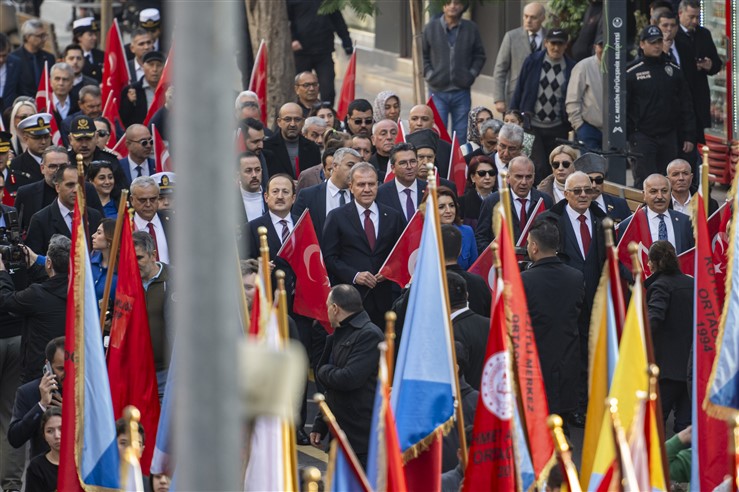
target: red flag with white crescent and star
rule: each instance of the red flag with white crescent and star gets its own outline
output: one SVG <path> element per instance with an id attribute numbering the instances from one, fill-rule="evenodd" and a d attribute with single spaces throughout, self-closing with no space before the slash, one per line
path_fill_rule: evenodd
<path id="1" fill-rule="evenodd" d="M 102 84 L 102 100 L 107 102 L 112 99 L 112 103 L 108 109 L 107 115 L 112 124 L 115 124 L 115 120 L 119 113 L 119 102 L 116 98 L 120 95 L 123 88 L 130 83 L 130 75 L 126 56 L 120 30 L 118 26 L 117 20 L 114 20 L 106 36 L 106 43 L 104 57 L 103 77 Z M 109 115 L 116 115 L 112 120 Z"/>
<path id="2" fill-rule="evenodd" d="M 423 227 L 423 215 L 420 211 L 416 211 L 383 264 L 378 273 L 387 279 L 395 282 L 403 288 L 410 282 L 414 271 L 420 244 Z"/>
<path id="3" fill-rule="evenodd" d="M 495 286 L 496 280 L 495 270 L 493 267 L 493 255 L 490 246 L 489 246 L 480 252 L 478 257 L 475 262 L 471 265 L 467 271 L 483 278 L 491 291 L 493 291 Z"/>
<path id="4" fill-rule="evenodd" d="M 62 145 L 61 135 L 54 114 L 55 109 L 52 95 L 53 93 L 50 85 L 48 61 L 44 63 L 44 68 L 37 91 L 35 103 L 39 112 L 45 112 L 52 115 L 50 122 L 50 131 L 53 145 Z"/>
<path id="5" fill-rule="evenodd" d="M 261 120 L 263 124 L 267 125 L 267 83 L 268 67 L 267 48 L 265 40 L 261 40 L 255 59 L 249 84 L 249 90 L 257 94 L 261 110 Z"/>
<path id="6" fill-rule="evenodd" d="M 443 122 L 436 106 L 431 96 L 430 95 L 426 104 L 432 109 L 434 119 L 435 129 L 438 133 L 440 138 L 445 141 L 451 144 L 452 140 L 448 132 L 444 122 Z"/>
<path id="7" fill-rule="evenodd" d="M 334 332 L 328 321 L 326 301 L 330 292 L 330 283 L 311 217 L 306 209 L 296 223 L 292 231 L 276 255 L 288 262 L 296 277 L 295 292 L 293 307 L 294 312 L 319 321 L 329 333 Z"/>
<path id="8" fill-rule="evenodd" d="M 173 172 L 169 150 L 167 144 L 165 143 L 155 125 L 152 125 L 152 130 L 154 145 L 155 168 L 157 173 L 163 172 Z"/>
<path id="9" fill-rule="evenodd" d="M 630 242 L 636 242 L 639 248 L 639 256 L 645 277 L 651 276 L 651 271 L 648 266 L 648 252 L 652 243 L 652 239 L 647 220 L 645 207 L 641 207 L 632 215 L 625 229 L 622 229 L 624 222 L 620 222 L 617 226 L 618 243 L 617 247 L 619 256 L 618 259 L 629 271 L 633 270 L 631 257 L 627 247 Z"/>

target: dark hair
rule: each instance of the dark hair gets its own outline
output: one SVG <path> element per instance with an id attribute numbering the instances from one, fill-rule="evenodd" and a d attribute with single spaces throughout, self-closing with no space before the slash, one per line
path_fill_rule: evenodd
<path id="1" fill-rule="evenodd" d="M 334 123 L 332 127 L 329 127 L 336 130 L 340 130 L 340 120 L 338 119 L 338 115 L 331 102 L 327 101 L 321 101 L 314 103 L 309 112 L 308 117 L 317 116 L 318 111 L 322 109 L 330 109 L 333 114 L 334 118 Z M 324 136 L 325 139 L 325 133 Z"/>
<path id="2" fill-rule="evenodd" d="M 242 152 L 238 155 L 237 160 L 237 169 L 240 173 L 241 160 L 245 158 L 257 158 L 259 161 L 259 156 L 253 152 L 248 150 L 243 152 Z M 261 159 L 260 161 L 260 170 L 261 168 Z"/>
<path id="3" fill-rule="evenodd" d="M 653 243 L 649 249 L 648 258 L 652 265 L 653 273 L 658 273 L 673 274 L 681 272 L 675 249 L 671 243 L 665 240 L 658 240 Z"/>
<path id="4" fill-rule="evenodd" d="M 107 126 L 108 130 L 111 134 L 112 136 L 112 131 L 113 131 L 111 123 L 108 119 L 102 116 L 101 116 L 94 118 L 93 122 L 99 122 L 104 124 Z"/>
<path id="5" fill-rule="evenodd" d="M 444 252 L 444 259 L 449 261 L 453 260 L 456 261 L 461 251 L 462 243 L 462 235 L 459 229 L 454 225 L 446 224 L 441 226 L 442 245 Z"/>
<path id="6" fill-rule="evenodd" d="M 455 215 L 454 224 L 459 225 L 462 223 L 460 205 L 457 197 L 455 193 L 449 188 L 445 186 L 439 186 L 437 189 L 437 197 L 445 196 L 451 198 L 455 207 Z M 429 193 L 429 189 L 427 188 L 421 200 L 421 203 L 426 203 Z"/>
<path id="7" fill-rule="evenodd" d="M 123 418 L 119 418 L 121 419 L 116 420 L 116 437 L 126 434 L 127 428 L 127 421 Z M 142 444 L 145 444 L 145 433 L 144 428 L 141 422 L 139 420 L 138 425 L 138 430 L 140 437 L 141 435 L 141 440 Z"/>
<path id="8" fill-rule="evenodd" d="M 334 156 L 335 152 L 341 147 L 333 148 L 335 147 L 331 147 L 325 149 L 322 154 L 321 161 L 324 168 L 325 168 L 327 162 L 327 158 L 330 157 Z"/>
<path id="9" fill-rule="evenodd" d="M 257 274 L 259 269 L 259 262 L 255 259 L 251 258 L 246 260 L 240 260 L 240 265 L 241 275 Z"/>
<path id="10" fill-rule="evenodd" d="M 333 287 L 330 292 L 329 297 L 333 303 L 343 310 L 349 313 L 356 313 L 363 310 L 362 298 L 358 290 L 354 286 L 346 284 L 340 284 Z"/>
<path id="11" fill-rule="evenodd" d="M 658 23 L 662 18 L 666 18 L 675 20 L 677 21 L 679 16 L 670 10 L 668 11 L 664 11 L 660 12 L 656 15 L 656 19 Z"/>
<path id="12" fill-rule="evenodd" d="M 472 158 L 468 166 L 468 174 L 467 181 L 471 186 L 472 180 L 472 176 L 476 173 L 478 168 L 480 164 L 487 164 L 491 166 L 495 177 L 498 173 L 498 169 L 494 161 L 490 157 L 483 155 L 479 155 Z M 495 178 L 493 185 L 493 190 L 497 190 L 498 181 Z"/>
<path id="13" fill-rule="evenodd" d="M 102 169 L 107 169 L 112 172 L 114 171 L 112 165 L 110 161 L 101 160 L 97 160 L 90 163 L 86 175 L 86 180 L 92 182 Z"/>
<path id="14" fill-rule="evenodd" d="M 517 109 L 511 109 L 504 112 L 504 116 L 508 115 L 512 115 L 516 116 L 520 123 L 521 127 L 525 130 L 530 130 L 530 119 L 529 115 L 525 112 Z"/>
<path id="15" fill-rule="evenodd" d="M 74 43 L 67 45 L 64 49 L 63 53 L 63 57 L 66 57 L 69 51 L 78 51 L 82 52 L 82 55 L 84 53 L 82 48 L 79 44 Z"/>
<path id="16" fill-rule="evenodd" d="M 465 280 L 462 276 L 455 272 L 447 271 L 446 274 L 450 306 L 452 309 L 465 307 L 468 301 L 468 297 L 467 284 Z"/>
<path id="17" fill-rule="evenodd" d="M 56 185 L 61 183 L 64 178 L 64 173 L 68 170 L 73 170 L 77 173 L 77 167 L 71 164 L 67 164 L 59 167 L 55 172 L 52 178 L 52 183 Z"/>
<path id="18" fill-rule="evenodd" d="M 134 231 L 132 235 L 132 239 L 134 248 L 138 247 L 142 249 L 145 253 L 151 255 L 156 251 L 156 246 L 153 238 L 148 232 L 144 231 Z"/>
<path id="19" fill-rule="evenodd" d="M 52 361 L 57 351 L 60 350 L 64 351 L 65 347 L 65 337 L 61 336 L 53 339 L 48 342 L 45 348 L 45 353 L 46 359 L 50 362 Z"/>
<path id="20" fill-rule="evenodd" d="M 671 11 L 673 7 L 671 2 L 668 0 L 654 0 L 649 3 L 649 9 L 653 9 L 663 7 L 668 7 Z"/>
<path id="21" fill-rule="evenodd" d="M 56 416 L 62 418 L 62 411 L 60 407 L 54 406 L 49 406 L 44 412 L 40 420 L 40 430 L 42 435 L 44 434 L 44 430 L 45 426 L 52 417 Z"/>
<path id="22" fill-rule="evenodd" d="M 391 164 L 395 164 L 395 156 L 398 152 L 402 152 L 411 151 L 416 153 L 416 149 L 414 145 L 410 143 L 405 142 L 401 142 L 393 146 L 390 152 L 389 156 L 389 160 Z"/>
<path id="23" fill-rule="evenodd" d="M 246 118 L 241 121 L 243 131 L 247 131 L 250 129 L 257 131 L 264 131 L 264 126 L 262 122 L 254 118 Z"/>
<path id="24" fill-rule="evenodd" d="M 50 260 L 55 272 L 62 274 L 68 273 L 69 267 L 69 261 L 71 245 L 71 240 L 65 236 L 59 234 L 55 234 L 51 237 L 47 251 L 47 259 Z"/>
<path id="25" fill-rule="evenodd" d="M 538 244 L 539 248 L 545 252 L 556 252 L 559 247 L 560 237 L 558 227 L 553 223 L 551 219 L 545 218 L 537 218 L 532 225 L 528 235 Z"/>
<path id="26" fill-rule="evenodd" d="M 104 237 L 110 242 L 112 243 L 115 229 L 116 220 L 111 218 L 103 218 L 98 225 L 102 225 Z"/>
<path id="27" fill-rule="evenodd" d="M 0 51 L 3 51 L 10 48 L 10 43 L 9 39 L 6 34 L 2 33 L 0 33 Z"/>
<path id="28" fill-rule="evenodd" d="M 324 149 L 331 147 L 339 148 L 344 147 L 346 142 L 351 142 L 352 136 L 345 132 L 335 130 L 335 129 L 330 127 L 326 129 L 323 135 Z"/>
<path id="29" fill-rule="evenodd" d="M 135 37 L 143 35 L 147 35 L 151 36 L 151 31 L 145 29 L 140 27 L 137 27 L 132 31 L 130 40 L 131 39 L 132 41 Z"/>
<path id="30" fill-rule="evenodd" d="M 295 195 L 296 191 L 296 187 L 294 179 L 289 175 L 285 173 L 280 173 L 270 176 L 267 184 L 267 188 L 264 193 L 268 193 L 272 181 L 277 178 L 284 178 L 290 181 L 292 189 L 293 195 Z"/>
<path id="31" fill-rule="evenodd" d="M 356 111 L 361 112 L 372 111 L 372 106 L 370 102 L 365 99 L 354 99 L 349 105 L 347 110 L 346 119 L 350 119 L 353 112 Z"/>

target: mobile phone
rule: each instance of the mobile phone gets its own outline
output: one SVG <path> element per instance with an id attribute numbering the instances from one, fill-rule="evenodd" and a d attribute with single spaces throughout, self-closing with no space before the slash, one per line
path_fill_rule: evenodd
<path id="1" fill-rule="evenodd" d="M 51 365 L 48 361 L 44 364 L 43 371 L 44 375 L 49 374 L 53 374 Z"/>

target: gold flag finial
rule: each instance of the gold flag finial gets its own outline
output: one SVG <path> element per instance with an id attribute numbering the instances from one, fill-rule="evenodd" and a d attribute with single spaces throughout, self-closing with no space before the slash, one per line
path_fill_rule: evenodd
<path id="1" fill-rule="evenodd" d="M 313 466 L 309 466 L 303 469 L 302 476 L 304 485 L 302 489 L 306 492 L 319 492 L 319 483 L 321 479 L 321 473 L 319 469 Z"/>
<path id="2" fill-rule="evenodd" d="M 628 251 L 630 256 L 632 260 L 632 271 L 635 278 L 640 277 L 642 272 L 641 263 L 639 256 L 640 252 L 639 253 L 640 247 L 636 242 L 633 241 L 628 244 Z"/>
<path id="3" fill-rule="evenodd" d="M 602 225 L 604 230 L 605 236 L 605 242 L 607 247 L 614 247 L 615 243 L 614 238 L 614 222 L 611 218 L 607 217 L 602 220 Z"/>
<path id="4" fill-rule="evenodd" d="M 388 371 L 388 380 L 392 382 L 394 366 L 393 362 L 394 358 L 396 333 L 395 332 L 395 324 L 397 320 L 397 316 L 395 312 L 389 310 L 385 315 L 386 326 L 385 333 L 386 352 L 385 353 Z"/>
<path id="5" fill-rule="evenodd" d="M 256 230 L 259 236 L 260 252 L 260 264 L 264 281 L 265 292 L 269 305 L 273 306 L 273 295 L 271 281 L 271 273 L 269 247 L 267 237 L 268 231 L 266 227 L 261 226 Z"/>

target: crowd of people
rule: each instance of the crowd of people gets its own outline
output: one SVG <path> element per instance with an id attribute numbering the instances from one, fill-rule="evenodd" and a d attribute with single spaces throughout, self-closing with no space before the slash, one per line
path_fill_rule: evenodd
<path id="1" fill-rule="evenodd" d="M 524 6 L 522 26 L 505 34 L 494 62 L 494 87 L 489 106 L 471 107 L 471 87 L 488 59 L 477 25 L 463 18 L 466 2 L 449 0 L 423 29 L 423 74 L 441 120 L 457 133 L 468 170 L 463 187 L 449 175 L 450 160 L 458 150 L 440 136 L 432 106 L 414 105 L 402 121 L 404 101 L 391 90 L 351 102 L 342 120 L 334 108 L 333 32 L 349 54 L 353 45 L 341 14 L 318 15 L 318 3 L 287 0 L 296 72 L 294 98 L 281 105 L 272 125 L 261 121 L 262 100 L 248 90 L 236 96 L 233 118 L 241 153 L 235 158 L 233 194 L 240 193 L 237 212 L 241 273 L 248 303 L 252 304 L 260 250 L 257 229 L 266 227 L 272 266 L 286 272 L 292 336 L 305 346 L 318 390 L 323 392 L 360 461 L 365 466 L 385 312 L 396 311 L 400 338 L 410 286 L 398 286 L 378 273 L 407 225 L 428 198 L 429 165 L 435 168 L 443 248 L 465 409 L 474 415 L 490 321 L 491 294 L 484 279 L 467 271 L 494 238 L 493 211 L 504 183 L 510 190 L 513 239 L 517 242 L 541 202 L 545 210 L 530 227 L 525 245 L 529 267 L 522 274 L 551 412 L 565 415 L 567 426 L 583 427 L 587 405 L 588 325 L 605 255 L 604 218 L 627 225 L 633 214 L 625 200 L 603 193 L 609 163 L 600 154 L 603 126 L 602 29 L 593 30 L 586 52 L 572 59 L 568 32 L 544 26 L 546 8 L 536 1 Z M 157 9 L 144 9 L 127 47 L 130 82 L 120 94 L 120 120 L 110 121 L 102 116 L 103 52 L 97 47 L 98 23 L 92 16 L 73 23 L 74 41 L 58 56 L 44 51 L 46 24 L 32 18 L 21 27 L 22 45 L 12 52 L 9 39 L 0 33 L 0 110 L 8 132 L 0 132 L 0 226 L 21 234 L 26 265 L 0 265 L 0 488 L 20 491 L 25 470 L 26 490 L 55 490 L 60 441 L 66 305 L 72 212 L 83 177 L 96 293 L 101 301 L 108 269 L 114 269 L 111 296 L 115 296 L 115 260 L 110 253 L 122 189 L 129 189 L 134 228 L 133 240 L 145 293 L 159 393 L 163 396 L 172 345 L 172 280 L 178 252 L 171 229 L 176 219 L 174 207 L 175 173 L 155 171 L 151 122 L 165 140 L 173 87 L 167 90 L 167 104 L 144 124 L 162 74 L 167 44 Z M 675 411 L 675 433 L 690 425 L 690 394 L 686 382 L 692 330 L 692 284 L 680 271 L 675 257 L 694 245 L 689 216 L 696 184 L 697 149 L 710 122 L 707 78 L 722 67 L 709 32 L 698 25 L 699 3 L 693 0 L 651 2 L 651 23 L 639 35 L 639 54 L 626 70 L 629 147 L 639 155 L 632 164 L 635 187 L 643 189 L 647 221 L 652 240 L 647 297 L 663 400 L 664 418 Z M 332 287 L 326 303 L 332 336 L 315 320 L 292 312 L 295 276 L 278 252 L 305 211 L 310 214 Z M 303 395 L 296 444 L 322 446 L 328 430 L 319 415 L 307 430 L 307 395 Z M 48 66 L 54 111 L 47 114 L 34 100 L 44 66 Z M 445 450 L 443 470 L 451 473 L 457 466 L 456 449 Z M 151 476 L 152 490 L 167 491 L 168 477 Z M 110 148 L 120 137 L 125 141 L 126 158 Z M 581 145 L 561 144 L 573 129 Z M 52 128 L 58 128 L 62 145 L 52 144 Z M 79 176 L 77 157 L 81 155 L 85 176 Z"/>

